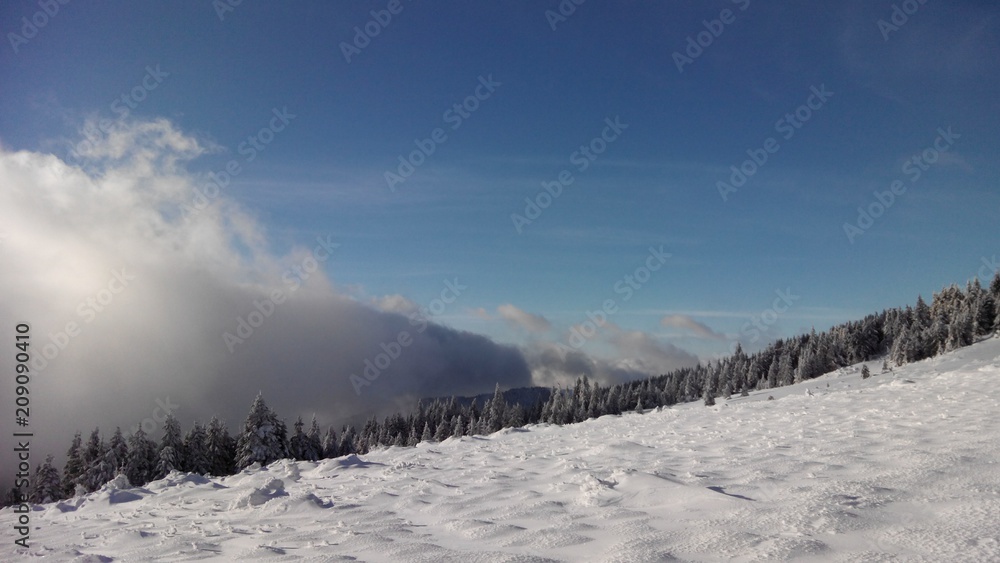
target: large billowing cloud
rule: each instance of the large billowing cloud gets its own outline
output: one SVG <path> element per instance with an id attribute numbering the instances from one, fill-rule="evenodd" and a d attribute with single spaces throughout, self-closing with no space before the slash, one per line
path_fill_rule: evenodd
<path id="1" fill-rule="evenodd" d="M 336 291 L 322 265 L 338 245 L 325 233 L 317 233 L 315 243 L 279 256 L 270 250 L 266 231 L 247 213 L 185 171 L 185 163 L 207 151 L 205 144 L 178 131 L 168 120 L 154 120 L 121 126 L 82 153 L 88 173 L 47 153 L 0 151 L 0 318 L 5 319 L 7 345 L 0 346 L 0 365 L 13 367 L 14 322 L 30 323 L 32 344 L 31 419 L 36 455 L 64 452 L 73 431 L 101 426 L 104 432 L 145 422 L 157 438 L 164 409 L 173 409 L 185 428 L 194 420 L 221 414 L 235 430 L 259 390 L 284 418 L 317 413 L 322 423 L 336 423 L 371 412 L 383 413 L 411 406 L 414 397 L 474 393 L 531 383 L 530 370 L 521 352 L 480 336 L 428 323 L 399 296 L 384 298 L 376 309 Z M 0 402 L 13 405 L 13 384 L 0 388 Z M 10 431 L 5 431 L 0 446 L 11 452 Z"/>

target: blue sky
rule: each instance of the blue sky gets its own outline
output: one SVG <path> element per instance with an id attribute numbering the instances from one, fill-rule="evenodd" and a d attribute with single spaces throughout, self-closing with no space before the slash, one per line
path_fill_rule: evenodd
<path id="1" fill-rule="evenodd" d="M 333 285 L 361 302 L 397 295 L 426 307 L 455 277 L 468 288 L 437 320 L 516 345 L 537 338 L 565 342 L 567 331 L 611 297 L 620 306 L 613 323 L 704 358 L 725 351 L 735 338 L 757 348 L 767 340 L 852 319 L 974 277 L 986 258 L 1000 253 L 997 234 L 1000 137 L 998 7 L 990 2 L 929 0 L 885 36 L 878 20 L 892 21 L 892 2 L 770 3 L 759 1 L 583 3 L 552 29 L 545 11 L 559 11 L 558 1 L 501 3 L 409 2 L 347 63 L 341 48 L 389 2 L 300 2 L 292 5 L 245 0 L 220 19 L 212 1 L 168 3 L 69 2 L 24 43 L 11 38 L 40 8 L 36 1 L 5 1 L 0 22 L 6 41 L 0 53 L 0 141 L 6 149 L 51 152 L 63 157 L 88 116 L 117 118 L 114 101 L 140 87 L 150 68 L 161 72 L 128 117 L 142 119 L 167 118 L 180 130 L 215 148 L 188 165 L 198 175 L 221 170 L 235 158 L 242 170 L 223 191 L 262 223 L 276 255 L 331 234 L 342 246 L 324 266 Z M 393 192 L 384 175 L 439 127 L 448 138 Z M 575 180 L 519 234 L 511 218 L 565 169 Z M 746 342 L 740 328 L 773 304 L 778 289 L 800 296 L 757 343 Z M 724 201 L 717 187 L 770 137 L 779 147 L 745 184 Z M 907 188 L 853 243 L 843 229 L 897 179 Z M 643 265 L 652 246 L 672 255 L 626 303 L 614 284 Z M 616 118 L 628 125 L 584 171 L 570 159 Z M 276 108 L 296 116 L 248 162 L 240 144 L 271 123 Z M 959 135 L 916 180 L 903 167 L 949 128 Z M 775 124 L 810 100 L 814 86 L 832 94 L 787 138 Z M 720 33 L 680 72 L 673 58 L 726 11 Z M 482 78 L 499 83 L 454 130 L 445 113 L 474 93 Z M 542 316 L 552 327 L 531 325 L 532 316 Z M 505 317 L 498 308 L 509 304 L 518 311 Z"/>

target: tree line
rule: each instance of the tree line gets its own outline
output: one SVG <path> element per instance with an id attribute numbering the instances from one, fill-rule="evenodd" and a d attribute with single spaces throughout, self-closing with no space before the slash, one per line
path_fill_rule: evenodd
<path id="1" fill-rule="evenodd" d="M 985 290 L 975 278 L 963 289 L 954 284 L 934 294 L 930 306 L 919 295 L 913 307 L 893 308 L 819 332 L 777 340 L 758 352 L 747 354 L 739 347 L 728 357 L 655 377 L 603 387 L 582 375 L 572 388 L 553 389 L 546 400 L 526 405 L 506 402 L 498 385 L 493 396 L 480 407 L 477 401 L 462 405 L 454 398 L 419 402 L 415 410 L 406 415 L 397 412 L 379 421 L 373 416 L 359 429 L 345 425 L 338 434 L 332 427 L 322 432 L 314 415 L 308 428 L 299 416 L 290 435 L 285 423 L 258 394 L 239 433 L 234 437 L 217 417 L 204 426 L 196 421 L 185 435 L 173 414 L 166 418 L 161 439 L 156 443 L 140 429 L 126 439 L 118 427 L 106 442 L 96 428 L 84 444 L 81 433 L 74 435 L 62 472 L 54 466 L 52 455 L 35 468 L 27 496 L 32 503 L 51 502 L 94 491 L 122 474 L 132 486 L 142 486 L 175 470 L 214 476 L 230 475 L 256 464 L 265 465 L 280 459 L 312 461 L 368 452 L 386 446 L 413 446 L 422 441 L 441 441 L 451 437 L 480 435 L 536 423 L 569 424 L 603 416 L 699 400 L 713 406 L 716 399 L 794 384 L 852 364 L 883 358 L 883 371 L 970 345 L 978 339 L 1000 332 L 1000 272 Z M 4 504 L 12 504 L 19 490 L 7 494 Z"/>

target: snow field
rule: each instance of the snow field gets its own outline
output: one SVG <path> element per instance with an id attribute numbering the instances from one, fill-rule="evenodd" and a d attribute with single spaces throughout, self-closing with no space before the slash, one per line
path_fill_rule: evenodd
<path id="1" fill-rule="evenodd" d="M 395 448 L 314 463 L 284 461 L 220 479 L 175 473 L 144 488 L 120 490 L 112 484 L 93 494 L 37 508 L 32 514 L 31 555 L 54 561 L 440 561 L 483 562 L 600 561 L 1000 561 L 1000 339 L 995 339 L 879 375 L 881 360 L 868 364 L 874 376 L 862 381 L 859 365 L 790 387 L 757 392 L 705 408 L 700 402 L 639 414 L 605 417 L 566 427 L 543 425 L 404 448 Z M 0 517 L 9 551 L 13 512 L 5 508 Z"/>

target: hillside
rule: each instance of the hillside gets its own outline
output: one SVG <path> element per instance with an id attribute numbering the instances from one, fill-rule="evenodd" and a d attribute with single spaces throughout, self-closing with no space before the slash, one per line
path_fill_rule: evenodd
<path id="1" fill-rule="evenodd" d="M 880 375 L 881 361 L 868 362 L 874 376 L 863 381 L 859 364 L 803 383 L 720 401 L 711 408 L 696 402 L 646 413 L 604 417 L 569 426 L 536 425 L 483 437 L 465 437 L 313 463 L 284 461 L 217 480 L 176 473 L 143 488 L 119 490 L 110 484 L 90 495 L 32 510 L 30 554 L 56 561 L 220 560 L 289 561 L 363 560 L 368 561 L 769 561 L 795 559 L 806 561 L 1000 561 L 1000 445 L 1000 339 L 995 338 Z M 0 512 L 6 551 L 13 543 L 14 511 Z"/>

